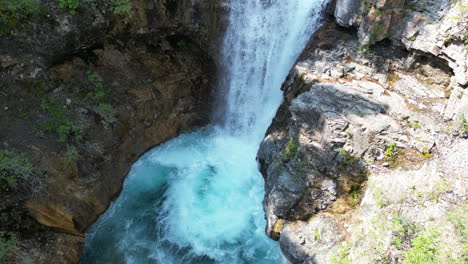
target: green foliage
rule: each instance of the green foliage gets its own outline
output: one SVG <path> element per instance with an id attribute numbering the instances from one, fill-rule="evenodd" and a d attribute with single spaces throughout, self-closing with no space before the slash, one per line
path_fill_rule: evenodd
<path id="1" fill-rule="evenodd" d="M 401 216 L 397 213 L 393 212 L 392 215 L 391 222 L 390 220 L 391 226 L 390 224 L 391 228 L 392 231 L 397 233 L 400 237 L 405 238 L 406 238 L 412 235 L 415 231 L 412 225 Z"/>
<path id="2" fill-rule="evenodd" d="M 462 235 L 465 240 L 468 239 L 468 206 L 465 205 L 451 212 L 447 215 L 447 219 L 454 224 L 457 229 Z"/>
<path id="3" fill-rule="evenodd" d="M 382 11 L 381 10 L 377 8 L 375 12 L 376 16 L 378 16 L 382 15 Z"/>
<path id="4" fill-rule="evenodd" d="M 351 262 L 349 259 L 349 249 L 346 247 L 341 247 L 336 254 L 332 256 L 331 261 L 332 264 L 351 264 Z"/>
<path id="5" fill-rule="evenodd" d="M 31 162 L 20 154 L 13 151 L 4 150 L 0 150 L 0 189 L 14 187 L 16 186 L 18 179 L 27 179 L 33 175 L 35 171 L 35 169 Z"/>
<path id="6" fill-rule="evenodd" d="M 316 241 L 321 239 L 321 234 L 319 229 L 315 229 L 314 232 L 314 240 Z"/>
<path id="7" fill-rule="evenodd" d="M 348 192 L 348 193 L 351 197 L 353 205 L 353 206 L 357 205 L 360 200 L 361 186 L 353 186 Z"/>
<path id="8" fill-rule="evenodd" d="M 372 2 L 366 1 L 364 1 L 364 15 L 367 15 L 370 11 L 372 7 L 373 3 L 372 5 Z"/>
<path id="9" fill-rule="evenodd" d="M 16 237 L 15 236 L 11 236 L 9 240 L 4 239 L 6 238 L 0 237 L 0 263 L 4 263 L 9 252 L 14 249 L 18 246 L 18 241 Z"/>
<path id="10" fill-rule="evenodd" d="M 285 161 L 290 159 L 291 158 L 296 156 L 297 155 L 297 151 L 299 146 L 297 142 L 292 139 L 290 139 L 287 143 L 283 151 L 282 157 Z"/>
<path id="11" fill-rule="evenodd" d="M 393 142 L 393 143 L 388 144 L 384 153 L 388 160 L 389 159 L 393 159 L 397 152 L 397 147 L 396 143 Z"/>
<path id="12" fill-rule="evenodd" d="M 38 0 L 0 0 L 0 37 L 8 33 L 15 28 L 24 29 L 27 24 L 27 22 L 37 18 L 41 14 L 39 2 Z"/>
<path id="13" fill-rule="evenodd" d="M 460 117 L 459 124 L 460 122 L 460 127 L 463 132 L 468 132 L 468 121 L 463 114 Z"/>
<path id="14" fill-rule="evenodd" d="M 379 33 L 381 30 L 383 26 L 383 24 L 378 23 L 380 24 L 375 25 L 374 29 L 374 33 L 375 35 L 379 34 Z"/>
<path id="15" fill-rule="evenodd" d="M 110 124 L 114 123 L 118 120 L 116 118 L 117 110 L 113 108 L 110 104 L 104 103 L 100 103 L 98 106 L 93 108 L 93 111 L 97 114 L 105 121 Z"/>
<path id="16" fill-rule="evenodd" d="M 76 13 L 76 9 L 79 7 L 80 3 L 80 1 L 78 0 L 59 0 L 58 4 L 60 8 L 63 8 L 68 9 L 68 10 L 70 14 L 74 14 Z"/>
<path id="17" fill-rule="evenodd" d="M 417 121 L 415 122 L 410 123 L 410 126 L 414 129 L 416 130 L 417 129 L 421 128 L 421 124 Z"/>
<path id="18" fill-rule="evenodd" d="M 421 153 L 422 156 L 426 158 L 430 158 L 431 156 L 431 154 L 428 148 L 427 147 L 423 147 L 423 148 L 420 153 Z"/>
<path id="19" fill-rule="evenodd" d="M 436 243 L 436 239 L 439 235 L 432 229 L 417 235 L 411 242 L 411 248 L 403 254 L 405 257 L 404 264 L 427 264 L 436 263 L 436 258 L 438 250 Z"/>
<path id="20" fill-rule="evenodd" d="M 405 10 L 404 8 L 404 12 L 410 12 L 414 11 L 410 8 L 406 8 Z"/>
<path id="21" fill-rule="evenodd" d="M 444 43 L 444 45 L 446 45 L 450 44 L 453 40 L 452 36 L 448 34 L 445 36 Z"/>
<path id="22" fill-rule="evenodd" d="M 110 124 L 114 123 L 118 120 L 116 118 L 117 110 L 113 108 L 113 106 L 105 102 L 109 99 L 110 94 L 110 90 L 104 86 L 104 80 L 94 73 L 88 72 L 87 75 L 88 80 L 95 86 L 95 90 L 86 94 L 86 97 L 80 102 L 84 107 L 92 111 L 101 117 L 105 121 Z"/>
<path id="23" fill-rule="evenodd" d="M 416 40 L 416 36 L 413 36 L 408 39 L 411 41 L 415 41 Z"/>
<path id="24" fill-rule="evenodd" d="M 65 160 L 67 165 L 75 162 L 79 159 L 80 155 L 77 148 L 75 146 L 71 145 L 67 145 L 67 151 L 65 155 Z"/>
<path id="25" fill-rule="evenodd" d="M 121 14 L 132 15 L 132 4 L 130 0 L 113 0 L 111 3 L 111 11 L 115 14 Z"/>
<path id="26" fill-rule="evenodd" d="M 188 47 L 187 46 L 187 42 L 185 40 L 181 40 L 176 43 L 177 47 L 182 48 Z"/>
<path id="27" fill-rule="evenodd" d="M 62 104 L 54 100 L 47 99 L 43 99 L 41 104 L 41 108 L 46 111 L 49 115 L 49 119 L 44 123 L 41 126 L 42 129 L 47 132 L 53 132 L 57 134 L 59 142 L 64 142 L 70 137 L 78 140 L 82 139 L 78 132 L 80 131 L 79 127 L 74 124 L 71 118 L 71 114 L 69 110 Z"/>
<path id="28" fill-rule="evenodd" d="M 375 189 L 373 193 L 373 198 L 376 202 L 377 207 L 381 208 L 387 204 L 387 202 L 384 196 L 384 194 L 382 190 L 380 189 Z"/>
<path id="29" fill-rule="evenodd" d="M 402 245 L 402 241 L 400 237 L 395 237 L 394 239 L 393 237 L 391 244 L 395 246 L 396 248 L 400 248 Z"/>
<path id="30" fill-rule="evenodd" d="M 342 148 L 338 148 L 338 150 L 340 154 L 341 158 L 340 162 L 346 165 L 350 165 L 357 161 L 358 160 L 357 157 L 356 157 L 347 151 L 346 149 Z"/>
<path id="31" fill-rule="evenodd" d="M 366 56 L 370 54 L 370 48 L 367 46 L 358 45 L 357 47 L 357 51 L 360 56 Z"/>

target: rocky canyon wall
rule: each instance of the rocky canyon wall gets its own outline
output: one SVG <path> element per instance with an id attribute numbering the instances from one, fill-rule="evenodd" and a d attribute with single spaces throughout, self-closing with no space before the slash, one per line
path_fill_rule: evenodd
<path id="1" fill-rule="evenodd" d="M 467 37 L 467 1 L 365 1 L 339 0 L 329 10 L 330 15 L 302 54 L 283 85 L 284 101 L 267 133 L 258 153 L 258 159 L 266 186 L 264 205 L 267 221 L 266 233 L 272 238 L 279 241 L 283 253 L 294 263 L 463 263 L 467 257 L 465 225 L 459 223 L 467 219 L 467 161 L 468 109 L 468 97 L 466 89 Z M 420 248 L 431 248 L 430 252 Z"/>
<path id="2" fill-rule="evenodd" d="M 119 192 L 124 178 L 135 160 L 148 149 L 193 127 L 204 124 L 208 121 L 213 89 L 216 82 L 215 58 L 224 26 L 223 21 L 225 11 L 220 1 L 132 0 L 130 10 L 123 13 L 103 9 L 102 1 L 83 1 L 77 9 L 60 8 L 57 1 L 40 1 L 40 12 L 34 20 L 24 21 L 25 27 L 13 29 L 0 37 L 0 127 L 0 159 L 10 167 L 1 167 L 0 235 L 15 246 L 2 261 L 21 263 L 31 260 L 35 263 L 77 263 L 80 257 L 83 233 L 109 205 Z M 31 168 L 28 179 L 11 173 L 14 168 L 24 169 L 25 165 Z M 14 182 L 8 182 L 4 175 L 13 175 Z M 20 161 L 16 168 L 11 161 Z"/>

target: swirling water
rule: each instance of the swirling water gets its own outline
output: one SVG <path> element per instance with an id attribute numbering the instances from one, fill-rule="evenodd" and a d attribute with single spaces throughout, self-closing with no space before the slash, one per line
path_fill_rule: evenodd
<path id="1" fill-rule="evenodd" d="M 189 134 L 184 134 L 157 147 L 145 154 L 135 163 L 126 179 L 120 196 L 87 232 L 81 263 L 162 263 L 166 264 L 193 263 L 207 264 L 214 263 L 287 263 L 276 244 L 264 235 L 265 221 L 262 206 L 263 192 L 263 179 L 258 170 L 255 158 L 258 147 L 266 130 L 282 99 L 280 87 L 297 57 L 317 26 L 320 13 L 325 0 L 231 0 L 227 4 L 230 11 L 229 23 L 224 41 L 221 62 L 224 66 L 222 89 L 226 89 L 226 97 L 221 99 L 223 118 L 211 126 Z"/>

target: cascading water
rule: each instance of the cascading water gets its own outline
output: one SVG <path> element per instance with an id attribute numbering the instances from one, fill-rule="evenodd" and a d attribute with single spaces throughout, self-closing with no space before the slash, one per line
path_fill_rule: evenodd
<path id="1" fill-rule="evenodd" d="M 193 133 L 182 135 L 146 153 L 133 167 L 125 182 L 121 195 L 88 231 L 81 263 L 162 263 L 166 264 L 195 263 L 280 263 L 285 262 L 276 243 L 268 239 L 264 233 L 265 221 L 261 203 L 264 195 L 262 179 L 255 160 L 257 149 L 268 126 L 281 101 L 280 87 L 298 55 L 317 26 L 318 15 L 325 0 L 231 0 L 229 23 L 223 46 L 222 62 L 225 66 L 224 82 L 227 95 L 223 104 L 225 108 L 223 122 Z"/>

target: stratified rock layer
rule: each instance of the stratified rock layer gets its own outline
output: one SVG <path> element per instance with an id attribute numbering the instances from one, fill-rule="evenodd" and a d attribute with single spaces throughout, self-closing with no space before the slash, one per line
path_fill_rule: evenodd
<path id="1" fill-rule="evenodd" d="M 392 37 L 369 47 L 361 45 L 363 36 L 360 28 L 358 36 L 351 30 L 343 29 L 330 20 L 317 32 L 283 84 L 284 100 L 257 153 L 260 169 L 265 178 L 266 194 L 263 202 L 267 220 L 266 232 L 273 239 L 278 240 L 285 255 L 294 263 L 400 263 L 406 258 L 411 258 L 413 241 L 418 238 L 432 236 L 440 247 L 432 257 L 441 263 L 463 260 L 466 253 L 463 248 L 466 238 L 452 215 L 466 219 L 466 188 L 468 180 L 462 171 L 467 171 L 468 165 L 461 157 L 468 155 L 466 146 L 468 109 L 463 108 L 468 98 L 453 66 L 444 55 L 432 55 L 424 50 L 408 50 Z M 358 26 L 363 22 L 339 9 L 341 2 L 350 10 L 356 10 L 356 1 L 338 1 L 335 13 L 340 24 Z M 455 63 L 466 63 L 465 52 Z"/>

